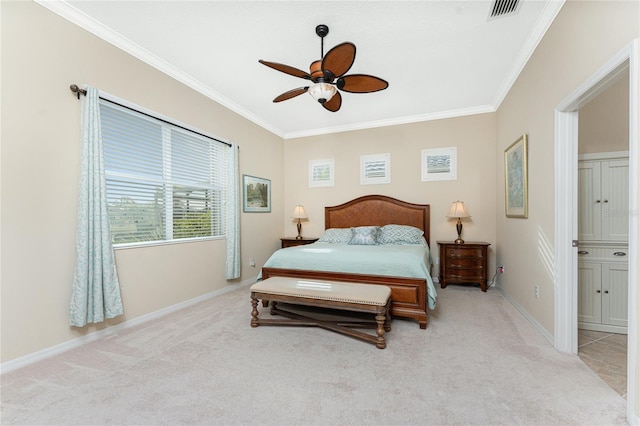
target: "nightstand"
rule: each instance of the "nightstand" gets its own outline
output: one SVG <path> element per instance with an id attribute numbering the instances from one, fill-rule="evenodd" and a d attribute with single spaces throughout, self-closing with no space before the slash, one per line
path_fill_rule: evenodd
<path id="1" fill-rule="evenodd" d="M 483 292 L 487 292 L 487 249 L 490 243 L 484 242 L 466 242 L 461 244 L 457 244 L 452 241 L 436 241 L 440 247 L 440 273 L 439 277 L 441 288 L 445 288 L 449 284 L 453 283 L 464 284 L 478 284 Z"/>
<path id="2" fill-rule="evenodd" d="M 284 248 L 303 245 L 310 244 L 315 242 L 319 239 L 317 238 L 308 238 L 296 239 L 295 237 L 292 237 L 288 238 L 281 238 L 281 247 Z"/>

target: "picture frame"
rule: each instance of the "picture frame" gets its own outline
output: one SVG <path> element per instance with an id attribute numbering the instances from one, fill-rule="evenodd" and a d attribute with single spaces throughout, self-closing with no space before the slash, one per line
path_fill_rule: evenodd
<path id="1" fill-rule="evenodd" d="M 321 159 L 317 160 L 309 160 L 309 178 L 308 185 L 310 188 L 317 187 L 332 187 L 335 185 L 334 178 L 334 159 Z"/>
<path id="2" fill-rule="evenodd" d="M 252 213 L 271 213 L 271 180 L 263 178 L 243 174 L 243 212 Z"/>
<path id="3" fill-rule="evenodd" d="M 421 157 L 421 165 L 422 181 L 434 181 L 457 180 L 457 147 L 448 147 L 450 148 L 430 149 L 423 149 Z"/>
<path id="4" fill-rule="evenodd" d="M 505 213 L 508 218 L 528 218 L 528 138 L 525 133 L 504 150 L 505 195 Z"/>
<path id="5" fill-rule="evenodd" d="M 390 183 L 390 156 L 389 152 L 384 154 L 366 155 L 361 155 L 361 177 L 360 181 L 361 185 L 372 184 L 386 184 Z"/>

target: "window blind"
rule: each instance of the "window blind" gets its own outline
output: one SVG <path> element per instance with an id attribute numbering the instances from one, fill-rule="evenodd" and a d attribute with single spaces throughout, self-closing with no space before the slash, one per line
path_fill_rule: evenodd
<path id="1" fill-rule="evenodd" d="M 225 196 L 226 144 L 159 119 L 129 109 L 101 99 L 101 123 L 103 139 L 106 182 L 111 231 L 114 244 L 122 244 L 221 236 L 225 230 L 223 202 Z"/>

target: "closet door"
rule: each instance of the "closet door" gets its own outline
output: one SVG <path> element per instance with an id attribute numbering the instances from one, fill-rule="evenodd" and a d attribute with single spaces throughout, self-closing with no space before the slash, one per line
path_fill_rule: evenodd
<path id="1" fill-rule="evenodd" d="M 603 161 L 601 166 L 602 224 L 602 232 L 601 239 L 612 241 L 628 241 L 629 193 L 629 164 L 628 159 Z"/>
<path id="2" fill-rule="evenodd" d="M 602 219 L 601 198 L 601 172 L 600 161 L 580 161 L 578 173 L 579 184 L 578 205 L 579 216 L 578 227 L 578 240 L 583 241 L 601 240 Z"/>
<path id="3" fill-rule="evenodd" d="M 628 263 L 609 263 L 602 265 L 602 280 L 603 284 L 602 291 L 602 323 L 605 324 L 624 327 L 628 326 Z"/>
<path id="4" fill-rule="evenodd" d="M 602 263 L 578 262 L 578 322 L 600 324 L 602 321 Z"/>

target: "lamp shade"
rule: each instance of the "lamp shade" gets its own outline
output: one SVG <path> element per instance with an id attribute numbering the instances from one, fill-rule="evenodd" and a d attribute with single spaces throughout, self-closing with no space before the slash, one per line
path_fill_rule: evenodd
<path id="1" fill-rule="evenodd" d="M 464 218 L 471 217 L 463 201 L 456 201 L 454 202 L 453 202 L 448 214 L 447 217 L 454 218 Z"/>
<path id="2" fill-rule="evenodd" d="M 294 211 L 292 217 L 292 218 L 297 219 L 307 219 L 307 216 L 303 206 L 301 205 L 297 205 L 294 209 Z"/>
<path id="3" fill-rule="evenodd" d="M 336 87 L 331 84 L 322 82 L 320 83 L 316 83 L 309 87 L 308 92 L 314 99 L 321 103 L 327 102 L 335 95 L 336 91 Z"/>

